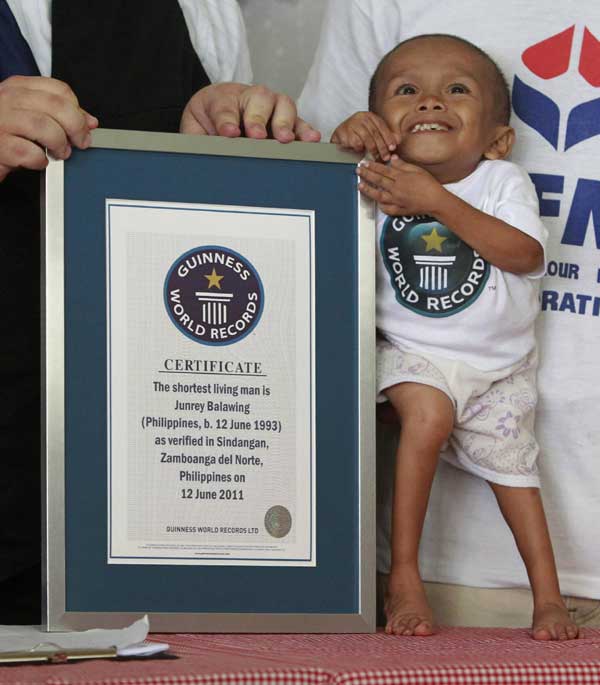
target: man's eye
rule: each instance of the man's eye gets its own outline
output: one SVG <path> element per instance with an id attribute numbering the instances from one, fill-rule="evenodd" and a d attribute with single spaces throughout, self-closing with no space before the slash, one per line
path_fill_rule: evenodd
<path id="1" fill-rule="evenodd" d="M 396 94 L 401 95 L 411 95 L 416 93 L 416 88 L 413 86 L 409 84 L 405 84 L 401 86 L 396 90 Z"/>
<path id="2" fill-rule="evenodd" d="M 468 88 L 462 84 L 452 84 L 449 89 L 450 94 L 464 94 L 469 92 Z"/>

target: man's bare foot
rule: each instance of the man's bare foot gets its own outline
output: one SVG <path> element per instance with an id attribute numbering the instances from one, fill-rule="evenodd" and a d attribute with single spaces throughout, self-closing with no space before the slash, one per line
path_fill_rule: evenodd
<path id="1" fill-rule="evenodd" d="M 408 636 L 428 636 L 434 634 L 435 628 L 432 611 L 428 603 L 422 581 L 418 576 L 400 578 L 396 575 L 390 575 L 389 582 L 384 604 L 384 609 L 387 621 L 386 622 L 385 632 L 389 634 Z"/>
<path id="2" fill-rule="evenodd" d="M 581 633 L 577 625 L 572 621 L 564 604 L 548 602 L 534 608 L 533 618 L 532 633 L 533 639 L 545 641 L 552 640 L 565 640 L 574 639 L 580 637 Z"/>

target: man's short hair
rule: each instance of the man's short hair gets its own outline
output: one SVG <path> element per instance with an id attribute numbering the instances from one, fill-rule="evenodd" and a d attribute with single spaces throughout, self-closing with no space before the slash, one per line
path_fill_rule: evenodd
<path id="1" fill-rule="evenodd" d="M 393 53 L 401 47 L 416 40 L 427 39 L 446 39 L 455 41 L 466 46 L 482 57 L 490 66 L 494 75 L 493 87 L 494 91 L 495 112 L 500 123 L 508 125 L 511 112 L 511 101 L 509 88 L 505 77 L 495 61 L 483 50 L 466 39 L 450 34 L 435 33 L 433 34 L 423 34 L 409 38 L 399 43 L 380 60 L 370 81 L 369 88 L 369 110 L 374 112 L 376 93 L 380 74 L 388 59 Z"/>

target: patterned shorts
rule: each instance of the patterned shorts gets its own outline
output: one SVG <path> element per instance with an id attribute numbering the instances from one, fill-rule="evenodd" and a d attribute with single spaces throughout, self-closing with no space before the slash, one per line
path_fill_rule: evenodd
<path id="1" fill-rule="evenodd" d="M 385 401 L 382 391 L 399 383 L 412 382 L 428 385 L 438 389 L 449 397 L 455 408 L 455 425 L 447 447 L 441 452 L 441 457 L 458 467 L 486 480 L 503 485 L 521 487 L 540 487 L 536 461 L 539 449 L 534 433 L 534 416 L 537 399 L 536 382 L 537 356 L 535 350 L 514 366 L 498 372 L 481 371 L 464 363 L 433 356 L 426 358 L 384 340 L 377 340 L 377 380 L 378 402 Z"/>

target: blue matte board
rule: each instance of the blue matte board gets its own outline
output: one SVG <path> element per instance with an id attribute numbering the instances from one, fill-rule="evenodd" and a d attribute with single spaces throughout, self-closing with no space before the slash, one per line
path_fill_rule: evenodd
<path id="1" fill-rule="evenodd" d="M 66 610 L 82 612 L 357 613 L 359 584 L 357 296 L 357 195 L 353 165 L 314 162 L 118 150 L 91 149 L 83 152 L 75 151 L 65 166 L 65 338 L 66 448 L 65 461 L 66 521 Z M 317 567 L 294 567 L 107 565 L 107 483 L 105 198 L 314 209 L 316 230 L 316 368 Z"/>

